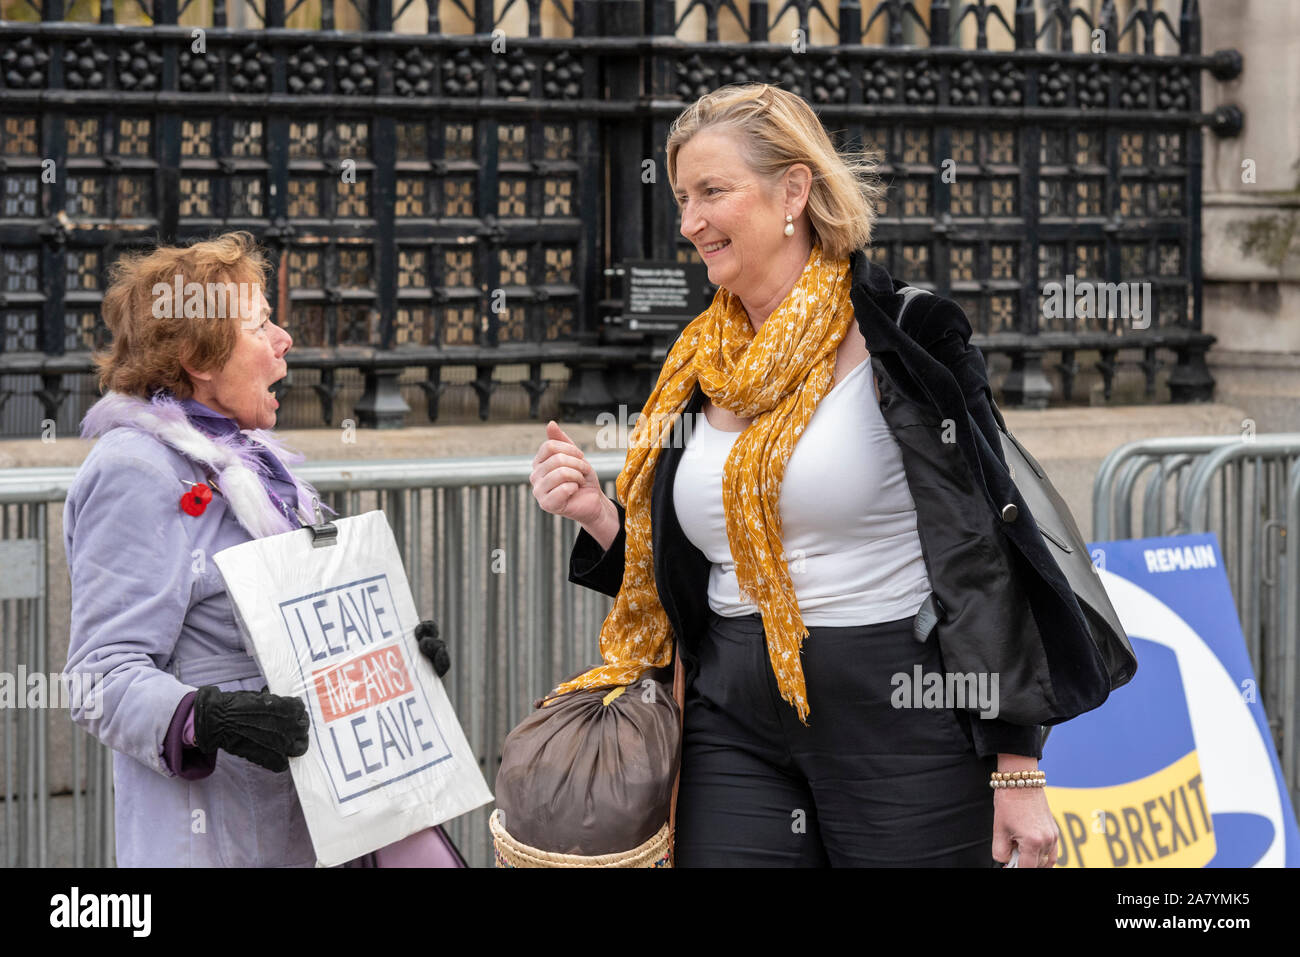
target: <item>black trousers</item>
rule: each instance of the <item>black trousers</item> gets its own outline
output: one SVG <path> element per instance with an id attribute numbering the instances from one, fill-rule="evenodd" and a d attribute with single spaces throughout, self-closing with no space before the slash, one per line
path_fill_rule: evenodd
<path id="1" fill-rule="evenodd" d="M 761 617 L 725 618 L 712 614 L 697 673 L 686 689 L 682 767 L 675 849 L 676 867 L 777 866 L 931 866 L 992 867 L 993 791 L 987 784 L 997 758 L 976 756 L 966 713 L 942 708 L 894 708 L 894 674 L 943 672 L 935 635 L 922 645 L 911 636 L 913 618 L 855 627 L 809 627 L 802 657 L 809 710 L 807 727 L 801 724 L 794 709 L 781 698 L 768 657 Z"/>

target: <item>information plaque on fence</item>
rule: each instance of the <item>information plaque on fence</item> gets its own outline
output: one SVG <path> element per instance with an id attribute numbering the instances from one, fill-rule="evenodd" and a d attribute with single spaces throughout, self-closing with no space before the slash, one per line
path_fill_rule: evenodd
<path id="1" fill-rule="evenodd" d="M 623 263 L 624 298 L 623 317 L 628 330 L 676 332 L 706 309 L 714 288 L 708 281 L 706 267 L 700 263 L 682 263 L 666 260 L 630 260 Z"/>

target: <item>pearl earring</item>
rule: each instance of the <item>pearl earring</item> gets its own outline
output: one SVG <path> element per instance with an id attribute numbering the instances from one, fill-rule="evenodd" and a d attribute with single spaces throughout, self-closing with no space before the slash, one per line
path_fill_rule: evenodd
<path id="1" fill-rule="evenodd" d="M 792 214 L 786 214 L 786 224 L 783 231 L 785 236 L 789 237 L 793 235 L 795 230 L 792 221 Z"/>

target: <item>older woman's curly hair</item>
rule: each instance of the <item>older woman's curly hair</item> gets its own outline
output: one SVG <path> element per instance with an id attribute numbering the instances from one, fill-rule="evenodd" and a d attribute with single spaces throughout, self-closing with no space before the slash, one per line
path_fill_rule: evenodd
<path id="1" fill-rule="evenodd" d="M 681 113 L 671 126 L 666 145 L 668 179 L 675 196 L 677 152 L 698 133 L 707 130 L 734 134 L 743 161 L 773 189 L 791 164 L 805 163 L 813 174 L 807 208 L 814 237 L 820 241 L 825 255 L 840 260 L 870 243 L 876 212 L 876 203 L 885 191 L 878 174 L 880 154 L 872 149 L 853 153 L 837 151 L 810 105 L 798 95 L 768 84 L 749 83 L 725 86 L 703 96 Z"/>
<path id="2" fill-rule="evenodd" d="M 102 302 L 102 315 L 113 340 L 107 350 L 94 357 L 101 389 L 146 398 L 165 388 L 181 399 L 192 397 L 193 384 L 184 366 L 203 372 L 221 368 L 233 352 L 242 321 L 254 320 L 261 299 L 247 290 L 261 291 L 269 273 L 267 260 L 249 232 L 231 232 L 187 247 L 161 246 L 151 251 L 124 254 L 110 267 L 110 285 Z M 212 309 L 212 293 L 204 294 L 202 310 L 188 309 L 172 295 L 178 281 L 183 292 L 194 282 L 203 290 L 217 290 L 219 309 Z M 253 315 L 240 317 L 238 309 L 224 307 L 241 301 L 252 301 Z"/>

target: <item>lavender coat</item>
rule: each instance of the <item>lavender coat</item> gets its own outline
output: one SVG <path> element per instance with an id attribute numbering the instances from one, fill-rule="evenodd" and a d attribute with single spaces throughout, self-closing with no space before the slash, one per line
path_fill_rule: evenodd
<path id="1" fill-rule="evenodd" d="M 261 690 L 266 681 L 243 647 L 231 603 L 212 556 L 224 548 L 251 540 L 221 496 L 215 496 L 201 516 L 189 516 L 178 507 L 187 482 L 206 481 L 203 468 L 144 430 L 121 427 L 109 429 L 93 447 L 69 491 L 64 514 L 65 542 L 71 577 L 71 635 L 67 672 L 103 676 L 95 685 L 103 705 L 74 708 L 73 720 L 113 749 L 118 866 L 314 866 L 315 856 L 290 773 L 276 774 L 222 751 L 211 773 L 199 766 L 192 780 L 174 773 L 162 756 L 180 703 L 201 685 L 215 684 L 224 690 Z"/>

